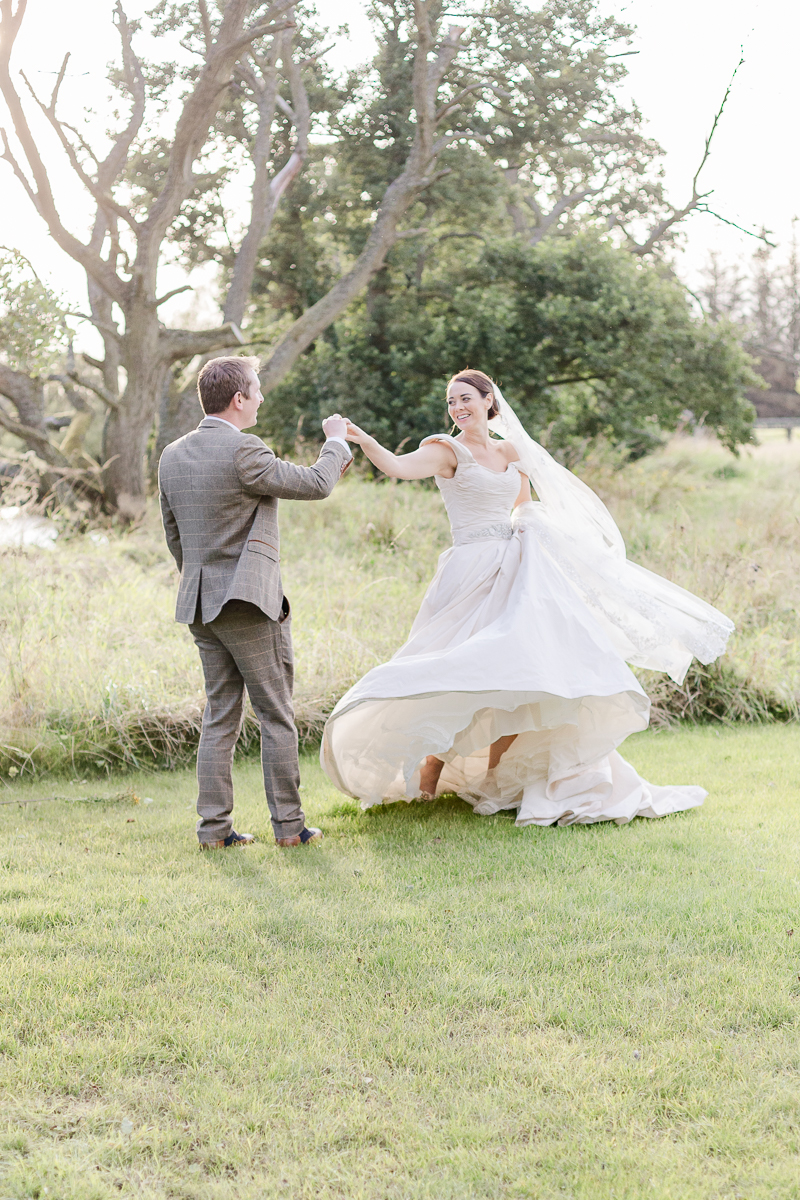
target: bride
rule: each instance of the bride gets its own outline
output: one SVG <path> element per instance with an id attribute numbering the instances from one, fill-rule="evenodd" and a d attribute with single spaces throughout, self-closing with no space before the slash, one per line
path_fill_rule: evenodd
<path id="1" fill-rule="evenodd" d="M 453 546 L 443 553 L 408 638 L 390 661 L 369 671 L 337 704 L 325 727 L 320 756 L 324 770 L 338 789 L 360 800 L 363 807 L 454 792 L 482 815 L 516 809 L 518 826 L 630 820 L 637 816 L 658 817 L 701 804 L 707 792 L 696 786 L 656 786 L 645 782 L 615 750 L 628 735 L 648 727 L 650 701 L 626 663 L 666 672 L 680 684 L 693 657 L 708 664 L 722 653 L 733 626 L 725 616 L 692 594 L 627 560 L 621 535 L 600 498 L 529 437 L 495 384 L 481 371 L 466 370 L 453 377 L 447 389 L 447 408 L 460 433 L 425 437 L 417 451 L 397 457 L 352 423 L 346 434 L 384 475 L 402 479 L 436 478 L 452 526 Z"/>

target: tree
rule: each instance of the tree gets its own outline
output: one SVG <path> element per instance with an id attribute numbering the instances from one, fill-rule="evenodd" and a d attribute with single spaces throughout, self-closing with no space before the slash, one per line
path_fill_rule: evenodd
<path id="1" fill-rule="evenodd" d="M 164 243 L 190 205 L 198 184 L 195 167 L 201 160 L 226 91 L 246 77 L 249 69 L 240 67 L 253 47 L 259 48 L 260 79 L 251 71 L 250 86 L 264 91 L 265 112 L 269 110 L 269 69 L 278 59 L 273 40 L 296 23 L 290 0 L 276 0 L 269 5 L 248 0 L 226 0 L 215 23 L 204 0 L 160 8 L 168 22 L 188 24 L 190 37 L 201 31 L 204 59 L 187 80 L 171 139 L 164 143 L 155 187 L 130 188 L 130 170 L 140 151 L 140 138 L 147 133 L 146 112 L 164 91 L 163 73 L 145 69 L 132 47 L 136 30 L 117 0 L 115 12 L 122 45 L 122 67 L 112 82 L 130 102 L 130 120 L 114 136 L 110 151 L 102 158 L 56 112 L 68 58 L 64 62 L 49 103 L 34 98 L 55 132 L 71 166 L 93 200 L 96 212 L 91 238 L 85 244 L 63 225 L 48 173 L 11 74 L 11 52 L 25 12 L 25 0 L 1 0 L 0 87 L 9 109 L 21 159 L 4 133 L 3 154 L 58 245 L 86 269 L 92 321 L 104 339 L 104 360 L 88 360 L 102 375 L 102 382 L 80 377 L 108 407 L 104 443 L 107 496 L 124 514 L 135 515 L 144 503 L 144 450 L 171 365 L 242 340 L 234 321 L 202 331 L 165 328 L 157 311 L 171 293 L 158 295 L 157 276 Z M 403 18 L 415 32 L 411 89 L 415 114 L 413 134 L 376 204 L 372 223 L 362 249 L 326 292 L 280 335 L 264 365 L 262 384 L 268 390 L 282 378 L 304 351 L 358 295 L 400 235 L 399 222 L 416 197 L 437 179 L 439 156 L 453 143 L 472 136 L 471 131 L 451 128 L 449 107 L 441 104 L 442 89 L 452 98 L 446 81 L 461 46 L 463 27 L 453 26 L 442 36 L 440 0 L 418 0 L 402 6 Z M 233 308 L 247 292 L 246 279 L 257 232 L 240 246 L 242 285 L 231 291 Z M 263 222 L 266 205 L 258 203 L 255 192 L 264 179 L 257 171 L 250 221 Z M 123 314 L 122 326 L 114 320 L 114 306 Z M 120 367 L 125 371 L 125 387 L 118 386 Z M 302 125 L 301 113 L 294 112 L 296 128 Z"/>
<path id="2" fill-rule="evenodd" d="M 213 11 L 204 0 L 160 0 L 150 15 L 154 32 L 179 39 L 195 60 L 188 68 L 142 63 L 133 49 L 137 30 L 117 0 L 114 11 L 123 53 L 110 83 L 130 109 L 105 154 L 91 150 L 83 133 L 62 119 L 57 108 L 68 56 L 47 103 L 24 81 L 95 207 L 91 236 L 84 243 L 65 227 L 9 64 L 27 0 L 0 0 L 0 87 L 10 111 L 15 139 L 3 133 L 3 155 L 60 247 L 86 270 L 90 320 L 103 338 L 104 356 L 71 375 L 106 406 L 103 452 L 107 501 L 131 516 L 144 504 L 144 452 L 159 411 L 159 445 L 196 421 L 196 406 L 185 365 L 252 340 L 266 345 L 261 386 L 268 395 L 319 340 L 337 341 L 336 321 L 365 292 L 375 338 L 399 268 L 417 290 L 450 244 L 512 236 L 529 248 L 555 233 L 569 237 L 586 225 L 612 229 L 637 254 L 652 253 L 703 197 L 698 192 L 680 213 L 663 201 L 656 168 L 657 147 L 642 135 L 638 110 L 623 108 L 614 97 L 629 28 L 596 14 L 596 0 L 550 0 L 535 14 L 520 0 L 487 0 L 476 12 L 466 0 L 453 0 L 465 23 L 446 26 L 444 0 L 374 0 L 380 47 L 371 69 L 337 88 L 321 66 L 322 40 L 307 11 L 288 0 L 221 0 Z M 185 262 L 215 261 L 223 274 L 222 325 L 203 330 L 169 328 L 159 319 L 159 308 L 176 291 L 160 295 L 157 275 L 166 249 L 178 246 Z M 222 192 L 238 183 L 233 215 L 243 231 L 234 236 Z M 235 168 L 250 163 L 253 181 L 246 196 Z M 648 230 L 644 242 L 635 242 L 636 224 Z M 325 124 L 327 146 L 312 137 Z M 171 114 L 175 118 L 170 135 L 160 133 Z"/>
<path id="3" fill-rule="evenodd" d="M 710 132 L 687 205 L 669 206 L 659 185 L 658 147 L 642 134 L 639 110 L 621 106 L 616 97 L 631 29 L 599 14 L 592 0 L 549 0 L 536 12 L 516 0 L 491 0 L 475 18 L 452 78 L 446 118 L 472 136 L 453 142 L 442 155 L 440 177 L 413 201 L 406 224 L 349 315 L 331 324 L 312 352 L 269 397 L 261 415 L 266 433 L 289 448 L 301 418 L 307 430 L 330 405 L 361 414 L 375 432 L 396 444 L 439 427 L 439 380 L 468 361 L 516 381 L 513 365 L 518 356 L 538 392 L 528 411 L 532 421 L 564 447 L 603 429 L 636 452 L 654 444 L 688 406 L 715 423 L 732 444 L 749 439 L 749 408 L 741 392 L 750 375 L 729 327 L 712 331 L 693 319 L 679 285 L 665 281 L 665 267 L 636 271 L 635 262 L 657 259 L 685 216 L 708 202 L 698 183 L 727 94 Z M 389 0 L 373 5 L 379 49 L 355 103 L 335 114 L 336 149 L 321 149 L 267 236 L 255 275 L 253 325 L 266 331 L 299 314 L 327 289 L 338 258 L 357 255 L 369 228 L 374 196 L 392 176 L 414 132 L 412 73 L 414 36 L 403 21 L 402 8 Z M 663 371 L 658 382 L 642 377 L 648 348 L 632 344 L 634 326 L 609 316 L 605 357 L 594 366 L 615 381 L 555 385 L 557 329 L 545 344 L 517 325 L 527 353 L 505 352 L 497 329 L 521 300 L 513 274 L 537 261 L 527 253 L 554 240 L 571 243 L 554 261 L 548 286 L 564 299 L 572 271 L 586 280 L 614 279 L 615 300 L 626 296 L 654 317 L 658 292 L 671 315 L 662 350 L 677 333 L 690 343 L 701 374 L 693 384 L 683 369 L 679 388 L 690 397 L 673 410 L 671 397 L 680 398 Z M 493 255 L 502 257 L 512 274 L 480 287 L 464 278 L 481 260 L 484 272 Z M 624 390 L 612 340 L 637 363 L 637 390 Z M 562 348 L 571 370 L 577 351 Z M 721 372 L 716 389 L 709 354 Z M 522 256 L 511 271 L 513 244 Z M 439 378 L 431 393 L 431 372 Z"/>
<path id="4" fill-rule="evenodd" d="M 227 165 L 211 178 L 211 186 L 197 196 L 173 235 L 187 266 L 209 261 L 219 263 L 227 285 L 222 303 L 224 322 L 240 328 L 245 318 L 259 249 L 273 222 L 285 193 L 302 173 L 309 151 L 309 137 L 313 128 L 341 98 L 322 67 L 323 34 L 308 22 L 301 27 L 293 26 L 272 39 L 268 53 L 259 53 L 255 47 L 235 65 L 232 82 L 221 104 L 211 135 L 216 157 Z M 198 406 L 194 376 L 204 360 L 200 360 L 188 381 L 183 367 L 177 367 L 163 393 L 154 458 L 156 462 L 164 446 L 197 424 Z M 239 165 L 242 153 L 253 171 L 244 233 L 236 250 L 229 239 L 217 182 L 221 176 L 229 178 Z M 207 53 L 208 27 L 198 12 L 188 42 L 200 59 Z M 179 19 L 173 9 L 159 26 L 162 33 L 174 29 Z"/>
<path id="5" fill-rule="evenodd" d="M 167 297 L 156 292 L 161 245 L 193 189 L 193 166 L 204 145 L 219 104 L 220 91 L 229 84 L 233 68 L 247 46 L 286 27 L 282 17 L 290 5 L 282 0 L 258 12 L 249 25 L 252 7 L 248 0 L 230 0 L 210 40 L 207 58 L 183 101 L 160 187 L 142 215 L 137 215 L 123 194 L 121 179 L 145 118 L 149 82 L 133 48 L 134 29 L 118 1 L 115 10 L 122 46 L 122 70 L 116 85 L 130 100 L 130 118 L 114 137 L 109 152 L 102 158 L 57 115 L 57 103 L 69 56 L 65 58 L 49 102 L 36 101 L 55 132 L 75 173 L 94 201 L 95 215 L 91 237 L 85 244 L 63 225 L 50 179 L 11 74 L 10 57 L 25 12 L 25 0 L 1 0 L 0 85 L 28 171 L 24 171 L 7 135 L 3 133 L 4 156 L 58 245 L 86 270 L 92 321 L 102 335 L 106 357 L 95 364 L 102 375 L 102 383 L 86 382 L 108 407 L 103 450 L 109 462 L 105 480 L 109 499 L 127 516 L 138 514 L 143 502 L 143 453 L 169 365 L 190 355 L 231 343 L 231 327 L 202 331 L 167 329 L 159 320 L 158 310 Z M 114 305 L 122 312 L 124 324 L 121 328 L 114 319 Z M 118 382 L 121 367 L 127 377 L 121 390 Z"/>
<path id="6" fill-rule="evenodd" d="M 785 255 L 776 254 L 776 248 L 764 239 L 754 252 L 749 271 L 738 264 L 726 264 L 718 253 L 712 253 L 706 265 L 703 282 L 698 292 L 698 297 L 712 321 L 733 322 L 746 348 L 758 359 L 758 372 L 775 391 L 790 393 L 794 391 L 800 374 L 800 255 L 794 229 Z"/>

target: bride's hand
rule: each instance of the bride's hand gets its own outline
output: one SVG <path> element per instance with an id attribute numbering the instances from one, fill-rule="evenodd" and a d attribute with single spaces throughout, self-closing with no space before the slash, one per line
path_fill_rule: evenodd
<path id="1" fill-rule="evenodd" d="M 349 420 L 347 422 L 347 430 L 345 434 L 346 440 L 361 445 L 364 441 L 369 439 L 371 436 Z"/>

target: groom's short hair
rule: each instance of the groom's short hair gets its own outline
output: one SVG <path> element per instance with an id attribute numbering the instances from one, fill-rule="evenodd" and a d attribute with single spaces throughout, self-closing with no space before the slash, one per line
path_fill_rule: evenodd
<path id="1" fill-rule="evenodd" d="M 200 402 L 206 416 L 216 414 L 227 409 L 238 391 L 247 397 L 251 384 L 250 369 L 258 373 L 260 361 L 257 357 L 245 356 L 215 357 L 203 366 L 198 376 L 197 387 Z"/>

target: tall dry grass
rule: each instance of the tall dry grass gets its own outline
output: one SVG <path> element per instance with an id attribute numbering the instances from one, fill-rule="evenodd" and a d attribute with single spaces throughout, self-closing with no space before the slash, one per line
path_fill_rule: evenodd
<path id="1" fill-rule="evenodd" d="M 153 508 L 140 528 L 124 533 L 61 538 L 52 551 L 5 551 L 0 558 L 0 773 L 72 767 L 80 773 L 158 763 L 174 766 L 192 756 L 204 700 L 197 656 L 186 629 L 172 622 L 176 576 Z M 681 689 L 659 676 L 644 674 L 657 719 L 756 720 L 796 716 L 800 684 L 798 617 L 800 552 L 799 447 L 777 432 L 736 460 L 714 443 L 680 439 L 658 454 L 620 469 L 612 456 L 595 454 L 582 471 L 614 511 L 634 559 L 696 592 L 726 611 L 738 625 L 730 650 L 719 665 L 694 669 Z M 296 709 L 302 737 L 312 741 L 337 697 L 373 664 L 385 660 L 404 639 L 440 552 L 450 543 L 446 517 L 436 490 L 422 485 L 375 483 L 347 478 L 327 502 L 282 504 L 282 554 L 286 589 L 292 601 L 297 665 Z M 246 750 L 257 734 L 250 720 L 242 744 Z"/>
<path id="2" fill-rule="evenodd" d="M 155 508 L 136 530 L 59 539 L 53 550 L 6 550 L 0 557 L 0 773 L 71 766 L 80 772 L 139 766 L 155 762 L 174 766 L 190 757 L 198 736 L 204 699 L 197 653 L 186 628 L 173 622 L 177 574 L 164 545 Z M 282 507 L 282 552 L 285 587 L 291 598 L 297 663 L 296 713 L 303 740 L 314 738 L 336 697 L 373 664 L 389 656 L 406 634 L 439 554 L 448 542 L 447 521 L 435 490 L 372 484 L 358 479 L 345 482 L 328 501 L 318 504 L 285 503 Z M 258 731 L 249 715 L 241 747 L 246 751 Z"/>

